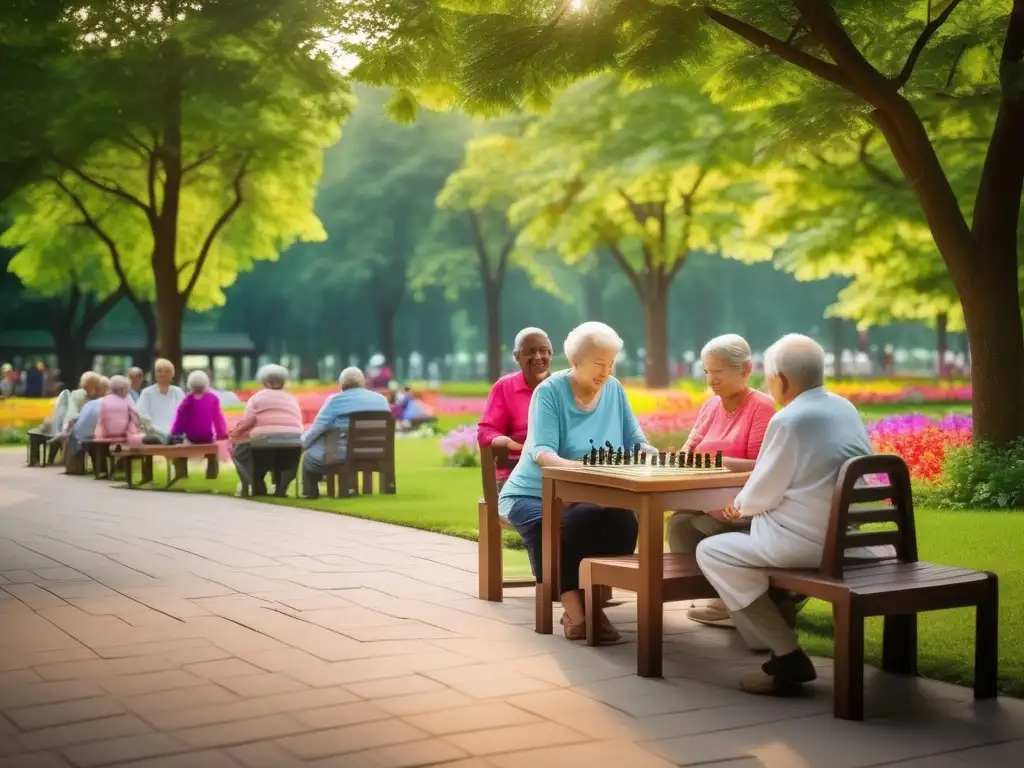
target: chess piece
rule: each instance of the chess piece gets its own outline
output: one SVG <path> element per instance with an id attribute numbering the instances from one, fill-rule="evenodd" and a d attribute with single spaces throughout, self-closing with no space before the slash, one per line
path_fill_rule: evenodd
<path id="1" fill-rule="evenodd" d="M 672 452 L 669 456 L 669 466 L 675 467 L 677 464 L 677 460 L 678 456 L 677 452 Z"/>
<path id="2" fill-rule="evenodd" d="M 688 451 L 685 458 L 685 463 L 687 467 L 694 467 L 694 456 L 693 451 Z"/>
<path id="3" fill-rule="evenodd" d="M 632 465 L 632 455 L 630 451 L 626 450 L 623 455 L 623 465 Z"/>
<path id="4" fill-rule="evenodd" d="M 660 452 L 659 455 L 659 465 L 661 466 L 665 466 L 666 462 L 667 456 L 665 452 Z"/>
<path id="5" fill-rule="evenodd" d="M 623 448 L 619 447 L 617 451 L 616 458 L 616 465 L 623 465 Z"/>
<path id="6" fill-rule="evenodd" d="M 582 460 L 582 464 L 585 466 L 588 466 L 589 454 L 584 453 Z"/>
<path id="7" fill-rule="evenodd" d="M 715 468 L 723 468 L 723 452 L 720 450 L 716 452 L 715 459 Z"/>
<path id="8" fill-rule="evenodd" d="M 711 468 L 712 466 L 711 453 L 704 453 L 704 468 Z"/>
<path id="9" fill-rule="evenodd" d="M 605 451 L 604 447 L 601 447 L 598 452 L 598 465 L 605 465 Z"/>
<path id="10" fill-rule="evenodd" d="M 635 443 L 633 451 L 633 463 L 635 464 L 639 463 L 639 458 L 641 450 L 641 443 Z"/>
<path id="11" fill-rule="evenodd" d="M 592 465 L 596 464 L 598 457 L 598 452 L 595 444 L 592 438 L 589 443 L 593 446 L 590 452 L 590 464 Z"/>
<path id="12" fill-rule="evenodd" d="M 647 463 L 648 455 L 646 451 L 642 451 L 640 455 L 640 459 L 639 463 L 642 465 L 646 465 Z"/>
<path id="13" fill-rule="evenodd" d="M 698 453 L 695 456 L 695 468 L 699 469 L 702 468 L 702 455 Z"/>

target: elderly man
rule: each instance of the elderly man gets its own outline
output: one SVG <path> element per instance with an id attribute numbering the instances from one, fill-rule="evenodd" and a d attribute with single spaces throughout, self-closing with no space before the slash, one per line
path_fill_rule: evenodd
<path id="1" fill-rule="evenodd" d="M 167 442 L 178 407 L 185 397 L 183 390 L 172 383 L 175 375 L 175 367 L 169 360 L 159 359 L 154 364 L 154 375 L 156 383 L 142 390 L 137 405 L 141 424 L 148 438 L 161 442 Z"/>
<path id="2" fill-rule="evenodd" d="M 823 389 L 824 351 L 809 337 L 788 334 L 765 352 L 765 375 L 770 394 L 782 408 L 769 422 L 761 451 L 749 481 L 730 506 L 709 514 L 723 524 L 750 519 L 750 532 L 727 532 L 702 540 L 695 549 L 698 564 L 723 601 L 743 636 L 759 638 L 772 655 L 760 671 L 743 676 L 741 687 L 747 692 L 766 695 L 792 695 L 817 676 L 812 662 L 800 647 L 793 626 L 791 606 L 777 604 L 769 592 L 768 568 L 814 568 L 820 565 L 829 517 L 830 505 L 839 470 L 848 459 L 872 453 L 871 445 L 859 413 L 850 402 Z M 855 556 L 880 557 L 891 556 L 891 547 L 878 547 L 858 552 Z"/>
<path id="3" fill-rule="evenodd" d="M 101 399 L 107 395 L 109 391 L 110 380 L 97 374 L 95 380 L 90 379 L 89 400 L 85 402 L 80 411 L 70 423 L 70 431 L 65 451 L 67 455 L 75 456 L 83 451 L 85 442 L 93 439 L 100 415 Z"/>
<path id="4" fill-rule="evenodd" d="M 326 454 L 325 435 L 332 430 L 341 430 L 341 436 L 334 448 L 334 457 L 339 461 L 344 461 L 346 448 L 346 431 L 351 413 L 358 412 L 391 412 L 387 397 L 366 388 L 366 380 L 360 368 L 350 367 L 342 371 L 339 380 L 341 391 L 330 397 L 321 407 L 313 424 L 302 436 L 302 445 L 305 451 L 303 462 L 303 493 L 305 498 L 313 499 L 318 497 L 320 481 L 326 472 L 325 458 Z"/>
<path id="5" fill-rule="evenodd" d="M 144 382 L 144 373 L 140 367 L 131 367 L 126 371 L 126 375 L 130 383 L 130 395 L 132 402 L 137 404 L 140 398 Z"/>

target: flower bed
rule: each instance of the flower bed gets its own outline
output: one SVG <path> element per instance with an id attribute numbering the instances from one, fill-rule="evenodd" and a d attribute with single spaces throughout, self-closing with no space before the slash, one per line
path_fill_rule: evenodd
<path id="1" fill-rule="evenodd" d="M 947 451 L 952 448 L 972 444 L 972 418 L 968 415 L 951 415 L 939 420 L 916 414 L 909 414 L 886 417 L 869 425 L 869 434 L 876 452 L 897 454 L 903 457 L 915 479 L 926 481 L 936 481 L 941 474 Z"/>

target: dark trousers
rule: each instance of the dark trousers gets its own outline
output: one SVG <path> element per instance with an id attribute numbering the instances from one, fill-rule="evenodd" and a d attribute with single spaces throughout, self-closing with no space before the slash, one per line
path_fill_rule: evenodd
<path id="1" fill-rule="evenodd" d="M 631 555 L 635 552 L 638 535 L 638 523 L 635 515 L 632 511 L 580 503 L 566 506 L 562 511 L 561 522 L 560 593 L 579 590 L 579 567 L 584 558 L 602 556 Z M 541 584 L 542 542 L 541 519 L 536 519 L 516 526 L 525 544 L 536 581 Z"/>

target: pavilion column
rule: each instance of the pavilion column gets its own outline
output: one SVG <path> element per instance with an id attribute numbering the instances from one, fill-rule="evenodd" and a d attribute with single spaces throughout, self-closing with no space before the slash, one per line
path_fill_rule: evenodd
<path id="1" fill-rule="evenodd" d="M 233 357 L 233 365 L 235 384 L 236 389 L 240 389 L 243 379 L 243 366 L 244 356 L 239 354 Z"/>

